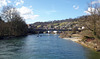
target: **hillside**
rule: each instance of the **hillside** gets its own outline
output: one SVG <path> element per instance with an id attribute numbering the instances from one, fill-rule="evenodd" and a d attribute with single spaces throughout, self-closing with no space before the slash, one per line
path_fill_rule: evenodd
<path id="1" fill-rule="evenodd" d="M 65 29 L 71 27 L 69 28 L 76 27 L 74 26 L 78 24 L 77 19 L 66 19 L 64 20 L 57 20 L 45 22 L 38 22 L 31 24 L 30 23 L 31 28 L 38 29 Z"/>

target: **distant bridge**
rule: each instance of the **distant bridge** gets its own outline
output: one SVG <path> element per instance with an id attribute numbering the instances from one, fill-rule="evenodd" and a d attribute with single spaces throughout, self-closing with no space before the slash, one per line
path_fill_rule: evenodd
<path id="1" fill-rule="evenodd" d="M 28 29 L 29 32 L 34 32 L 32 33 L 36 32 L 40 32 L 41 33 L 51 31 L 55 31 L 59 32 L 64 31 L 71 31 L 73 30 L 65 29 Z"/>
<path id="2" fill-rule="evenodd" d="M 30 30 L 39 31 L 71 31 L 73 30 L 65 29 L 32 29 Z"/>

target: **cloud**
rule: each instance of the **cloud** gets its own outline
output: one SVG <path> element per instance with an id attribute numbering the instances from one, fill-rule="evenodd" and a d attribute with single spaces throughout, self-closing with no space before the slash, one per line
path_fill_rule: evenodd
<path id="1" fill-rule="evenodd" d="M 0 7 L 5 6 L 7 5 L 7 1 L 5 0 L 0 0 Z"/>
<path id="2" fill-rule="evenodd" d="M 11 1 L 9 0 L 6 2 L 11 3 Z"/>
<path id="3" fill-rule="evenodd" d="M 94 8 L 89 7 L 88 10 L 84 11 L 84 13 L 88 14 L 92 14 L 90 13 L 93 12 L 99 13 L 95 11 L 97 10 Z"/>
<path id="4" fill-rule="evenodd" d="M 73 5 L 73 8 L 77 10 L 78 8 L 79 10 L 79 6 Z"/>
<path id="5" fill-rule="evenodd" d="M 30 9 L 24 6 L 20 7 L 22 8 L 18 8 L 18 11 L 21 11 L 21 14 L 25 15 L 26 14 L 32 14 L 33 13 L 32 9 Z"/>
<path id="6" fill-rule="evenodd" d="M 39 15 L 22 15 L 22 16 L 25 20 L 29 19 L 32 20 L 36 19 Z"/>
<path id="7" fill-rule="evenodd" d="M 0 8 L 4 6 L 5 6 L 9 5 L 7 4 L 12 2 L 10 0 L 0 0 Z"/>
<path id="8" fill-rule="evenodd" d="M 24 3 L 24 1 L 22 0 L 17 0 L 15 1 L 16 5 L 17 6 Z"/>
<path id="9" fill-rule="evenodd" d="M 93 8 L 95 6 L 91 7 L 87 7 L 89 8 L 85 11 L 84 12 L 84 13 L 89 14 L 93 13 L 94 11 L 95 14 L 99 14 L 98 13 L 97 9 Z M 96 1 L 92 1 L 91 4 L 94 5 L 92 4 L 96 4 L 100 3 L 100 0 L 94 0 Z M 98 9 L 99 11 L 100 9 L 100 8 Z"/>
<path id="10" fill-rule="evenodd" d="M 40 15 L 34 15 L 33 10 L 30 8 L 23 6 L 22 7 L 17 9 L 20 13 L 20 14 L 23 18 L 27 20 L 28 19 L 32 19 L 33 20 L 39 16 Z"/>
<path id="11" fill-rule="evenodd" d="M 95 0 L 97 1 L 92 1 L 91 4 L 93 4 L 100 3 L 100 0 Z"/>

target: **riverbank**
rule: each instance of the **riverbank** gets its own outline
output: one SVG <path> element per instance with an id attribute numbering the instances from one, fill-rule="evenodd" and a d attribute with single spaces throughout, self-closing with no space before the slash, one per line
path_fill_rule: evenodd
<path id="1" fill-rule="evenodd" d="M 23 37 L 28 35 L 37 34 L 39 33 L 35 31 L 30 31 L 28 30 L 26 34 L 19 35 L 17 36 L 13 35 L 7 36 L 9 35 L 4 36 L 0 36 L 0 40 L 7 39 L 9 39 L 19 37 Z"/>
<path id="2" fill-rule="evenodd" d="M 74 37 L 72 38 L 62 38 L 66 40 L 71 40 L 72 41 L 80 44 L 86 47 L 92 48 L 91 47 L 82 41 L 82 39 Z"/>
<path id="3" fill-rule="evenodd" d="M 89 48 L 95 51 L 100 52 L 100 47 L 97 43 L 96 40 L 91 40 L 83 41 L 81 37 L 63 37 L 63 39 L 68 40 L 70 40 L 77 43 L 81 44 L 81 45 Z M 62 38 L 61 35 L 60 38 Z"/>
<path id="4" fill-rule="evenodd" d="M 30 34 L 26 34 L 26 35 L 14 36 L 2 36 L 1 35 L 0 40 L 10 39 L 12 38 L 23 37 L 28 35 Z"/>
<path id="5" fill-rule="evenodd" d="M 78 42 L 82 40 L 83 39 L 76 37 L 72 37 L 74 38 L 64 38 L 62 39 L 70 40 L 76 42 Z"/>

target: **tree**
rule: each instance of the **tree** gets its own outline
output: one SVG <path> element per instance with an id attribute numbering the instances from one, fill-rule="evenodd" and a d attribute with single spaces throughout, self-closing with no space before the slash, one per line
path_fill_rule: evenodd
<path id="1" fill-rule="evenodd" d="M 19 13 L 15 7 L 11 6 L 4 6 L 2 10 L 2 19 L 7 22 L 9 22 L 15 19 L 12 19 L 16 16 L 14 15 L 19 15 Z"/>
<path id="2" fill-rule="evenodd" d="M 91 31 L 90 35 L 91 33 L 95 39 L 100 39 L 100 25 L 99 27 L 100 23 L 100 6 L 96 4 L 92 5 L 94 4 L 90 5 L 89 5 L 88 9 L 90 10 L 86 11 L 91 14 L 85 17 L 81 18 L 82 20 L 81 21 L 81 25 L 82 23 L 84 27 L 85 26 L 87 30 Z"/>
<path id="3" fill-rule="evenodd" d="M 13 18 L 15 19 L 11 22 L 12 30 L 13 35 L 18 36 L 22 35 L 26 35 L 27 33 L 27 28 L 28 28 L 26 24 L 20 16 L 17 15 Z"/>
<path id="4" fill-rule="evenodd" d="M 0 23 L 4 22 L 1 17 L 0 15 Z"/>
<path id="5" fill-rule="evenodd" d="M 24 20 L 23 19 L 20 15 L 20 14 L 15 7 L 11 6 L 4 6 L 2 12 L 2 18 L 6 23 L 5 22 L 6 26 L 6 30 L 5 28 L 6 31 L 8 36 L 17 36 L 26 35 L 27 33 L 27 28 L 28 28 Z"/>
<path id="6" fill-rule="evenodd" d="M 2 27 L 3 23 L 2 25 L 2 20 L 0 16 L 0 36 L 2 36 Z"/>

